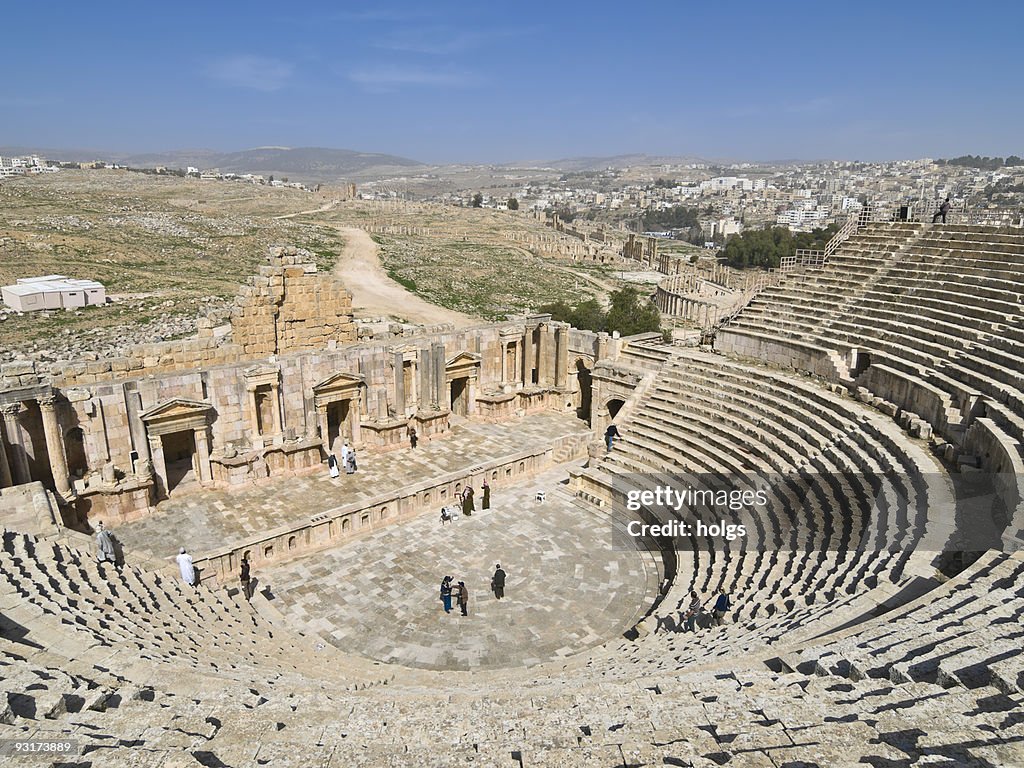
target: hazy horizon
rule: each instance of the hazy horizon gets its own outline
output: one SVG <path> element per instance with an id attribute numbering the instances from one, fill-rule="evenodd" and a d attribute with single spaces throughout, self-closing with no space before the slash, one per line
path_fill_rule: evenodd
<path id="1" fill-rule="evenodd" d="M 843 160 L 880 161 L 975 154 L 1022 154 L 1019 126 L 1024 120 L 1024 104 L 1018 97 L 1024 67 L 1017 38 L 1024 6 L 998 3 L 972 14 L 951 3 L 858 4 L 854 9 L 802 2 L 719 6 L 521 3 L 514 7 L 389 3 L 369 11 L 341 10 L 329 3 L 308 3 L 290 13 L 276 5 L 253 3 L 241 15 L 230 8 L 187 2 L 141 11 L 136 3 L 62 4 L 59 12 L 40 19 L 35 5 L 6 8 L 6 27 L 38 34 L 11 34 L 0 51 L 0 61 L 14 76 L 0 102 L 5 110 L 0 145 L 79 149 L 136 154 L 205 149 L 223 152 L 270 146 L 336 148 L 406 157 L 429 165 L 518 163 L 637 154 L 755 162 Z"/>

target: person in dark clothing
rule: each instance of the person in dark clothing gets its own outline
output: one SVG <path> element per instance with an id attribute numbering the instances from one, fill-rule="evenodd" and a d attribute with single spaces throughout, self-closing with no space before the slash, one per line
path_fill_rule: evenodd
<path id="1" fill-rule="evenodd" d="M 471 486 L 467 486 L 463 492 L 462 503 L 463 514 L 466 516 L 470 516 L 475 509 L 474 498 L 474 492 Z"/>
<path id="2" fill-rule="evenodd" d="M 418 435 L 415 427 L 409 426 L 407 431 L 407 435 L 409 439 L 411 448 L 414 449 L 417 447 L 418 439 Z"/>
<path id="3" fill-rule="evenodd" d="M 463 581 L 459 581 L 457 588 L 457 600 L 463 617 L 468 615 L 468 589 Z"/>
<path id="4" fill-rule="evenodd" d="M 486 510 L 490 508 L 490 487 L 486 480 L 483 482 L 482 489 L 483 493 L 482 498 L 482 509 Z"/>
<path id="5" fill-rule="evenodd" d="M 948 195 L 933 216 L 932 223 L 935 223 L 941 216 L 941 221 L 945 224 L 947 220 L 947 215 L 950 209 L 950 198 Z"/>
<path id="6" fill-rule="evenodd" d="M 496 564 L 496 569 L 494 574 L 492 577 L 491 586 L 496 599 L 502 599 L 504 596 L 504 591 L 506 576 L 506 572 L 501 568 L 500 564 Z"/>
<path id="7" fill-rule="evenodd" d="M 445 576 L 441 583 L 440 590 L 440 598 L 442 602 L 444 611 L 446 613 L 450 613 L 452 605 L 452 588 L 451 584 L 452 578 L 451 576 Z"/>
<path id="8" fill-rule="evenodd" d="M 612 450 L 614 438 L 621 437 L 614 422 L 607 427 L 605 434 L 606 445 L 609 452 Z"/>
<path id="9" fill-rule="evenodd" d="M 251 582 L 250 563 L 247 554 L 244 555 L 240 565 L 240 577 L 241 590 L 246 600 L 249 601 L 251 597 Z"/>
<path id="10" fill-rule="evenodd" d="M 725 616 L 731 608 L 731 603 L 727 593 L 723 590 L 719 595 L 713 608 L 713 621 L 718 626 L 722 625 Z"/>

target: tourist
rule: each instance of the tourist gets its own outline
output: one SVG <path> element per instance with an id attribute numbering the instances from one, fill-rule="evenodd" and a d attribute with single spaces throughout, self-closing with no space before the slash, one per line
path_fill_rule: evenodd
<path id="1" fill-rule="evenodd" d="M 450 614 L 452 605 L 452 588 L 451 584 L 452 578 L 451 576 L 445 576 L 441 582 L 440 591 L 440 598 L 442 602 L 444 611 L 446 614 Z"/>
<path id="2" fill-rule="evenodd" d="M 356 452 L 354 448 L 349 448 L 347 455 L 345 469 L 347 474 L 354 474 L 357 470 Z"/>
<path id="3" fill-rule="evenodd" d="M 490 507 L 490 487 L 487 481 L 484 479 L 482 486 L 482 509 L 487 511 Z"/>
<path id="4" fill-rule="evenodd" d="M 329 468 L 330 478 L 338 478 L 340 474 L 338 466 L 338 462 L 333 453 L 328 456 L 327 463 Z"/>
<path id="5" fill-rule="evenodd" d="M 615 424 L 611 422 L 605 432 L 605 439 L 608 453 L 612 450 L 614 438 L 615 439 L 621 436 Z"/>
<path id="6" fill-rule="evenodd" d="M 697 618 L 701 611 L 701 602 L 696 592 L 692 590 L 690 594 L 691 599 L 685 617 L 685 630 L 691 632 L 695 631 Z"/>
<path id="7" fill-rule="evenodd" d="M 463 514 L 467 516 L 471 516 L 473 511 L 475 511 L 474 500 L 474 492 L 471 486 L 467 486 L 463 492 L 462 499 L 462 506 Z"/>
<path id="8" fill-rule="evenodd" d="M 348 444 L 347 440 L 343 440 L 340 450 L 336 452 L 340 458 L 339 462 L 341 466 L 347 469 L 349 462 L 349 456 L 351 452 L 351 449 Z"/>
<path id="9" fill-rule="evenodd" d="M 250 563 L 248 557 L 248 553 L 245 553 L 240 564 L 240 578 L 241 590 L 246 600 L 249 601 L 251 596 L 250 588 L 251 584 Z"/>
<path id="10" fill-rule="evenodd" d="M 186 551 L 186 547 L 181 547 L 179 555 L 176 558 L 180 571 L 182 579 L 188 586 L 196 586 L 196 572 L 193 563 L 193 559 Z"/>
<path id="11" fill-rule="evenodd" d="M 453 516 L 448 506 L 443 506 L 441 510 L 440 519 L 442 525 L 453 522 Z"/>
<path id="12" fill-rule="evenodd" d="M 717 626 L 722 625 L 725 616 L 731 607 L 730 599 L 724 589 L 720 593 L 718 598 L 713 608 L 713 620 Z"/>
<path id="13" fill-rule="evenodd" d="M 459 581 L 457 591 L 457 600 L 463 617 L 468 615 L 468 589 L 463 581 Z"/>
<path id="14" fill-rule="evenodd" d="M 501 567 L 500 563 L 495 566 L 496 570 L 492 577 L 491 583 L 491 587 L 496 599 L 502 599 L 504 596 L 504 590 L 506 577 L 506 573 Z"/>
<path id="15" fill-rule="evenodd" d="M 97 558 L 97 562 L 110 562 L 116 565 L 117 559 L 113 536 L 108 530 L 104 528 L 102 521 L 97 521 L 97 545 L 98 549 Z"/>
<path id="16" fill-rule="evenodd" d="M 933 214 L 932 223 L 936 223 L 939 218 L 941 218 L 942 223 L 945 224 L 947 220 L 947 215 L 950 209 L 950 196 L 947 196 L 941 204 L 936 212 Z"/>
<path id="17" fill-rule="evenodd" d="M 416 429 L 410 425 L 407 431 L 407 435 L 410 442 L 410 446 L 413 450 L 417 447 L 418 439 L 418 435 Z"/>

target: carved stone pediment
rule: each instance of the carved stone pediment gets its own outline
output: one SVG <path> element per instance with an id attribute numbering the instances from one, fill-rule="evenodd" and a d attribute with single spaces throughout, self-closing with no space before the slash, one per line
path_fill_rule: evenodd
<path id="1" fill-rule="evenodd" d="M 155 405 L 143 411 L 139 416 L 145 424 L 148 434 L 157 435 L 204 427 L 208 424 L 215 413 L 213 406 L 209 403 L 181 398 L 171 398 Z"/>
<path id="2" fill-rule="evenodd" d="M 315 406 L 319 408 L 329 403 L 358 397 L 361 388 L 365 383 L 365 379 L 362 375 L 343 372 L 332 375 L 313 386 Z"/>

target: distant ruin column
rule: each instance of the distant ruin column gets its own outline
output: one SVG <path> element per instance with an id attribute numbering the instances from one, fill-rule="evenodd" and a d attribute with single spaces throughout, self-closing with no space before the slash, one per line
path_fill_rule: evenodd
<path id="1" fill-rule="evenodd" d="M 402 418 L 405 416 L 406 406 L 406 397 L 404 375 L 404 356 L 402 352 L 396 351 L 393 355 L 393 364 L 395 380 L 395 409 L 397 417 Z"/>
<path id="2" fill-rule="evenodd" d="M 6 452 L 5 441 L 3 437 L 3 431 L 0 429 L 0 488 L 12 486 L 13 482 Z"/>
<path id="3" fill-rule="evenodd" d="M 195 441 L 198 460 L 198 471 L 200 484 L 212 481 L 212 471 L 208 438 L 207 425 L 194 428 Z"/>
<path id="4" fill-rule="evenodd" d="M 558 326 L 555 331 L 555 379 L 554 383 L 556 387 L 565 388 L 568 383 L 568 340 L 569 331 L 566 326 Z"/>
<path id="5" fill-rule="evenodd" d="M 149 435 L 147 437 L 152 465 L 157 498 L 163 498 L 167 496 L 167 473 L 166 464 L 161 437 L 158 435 Z"/>
<path id="6" fill-rule="evenodd" d="M 9 403 L 0 407 L 5 427 L 8 442 L 12 449 L 12 484 L 16 485 L 30 482 L 31 476 L 23 441 L 20 425 L 18 424 L 17 416 L 22 409 L 21 403 Z"/>
<path id="7" fill-rule="evenodd" d="M 61 431 L 56 413 L 56 396 L 51 394 L 37 399 L 41 412 L 48 457 L 56 491 L 60 496 L 67 497 L 70 493 L 71 489 L 67 464 Z"/>
<path id="8" fill-rule="evenodd" d="M 326 453 L 331 454 L 331 447 L 329 443 L 329 426 L 327 412 L 327 405 L 325 404 L 317 408 L 317 417 L 320 429 L 320 439 Z"/>

